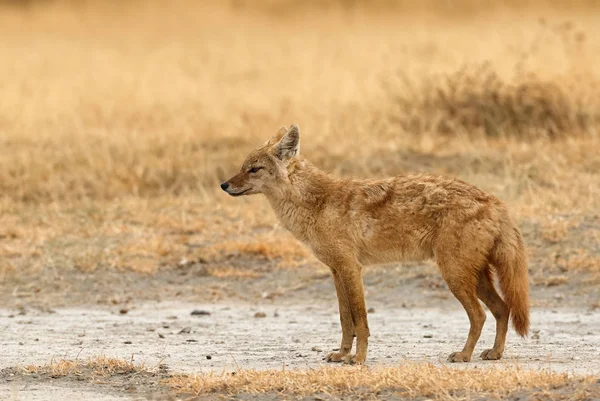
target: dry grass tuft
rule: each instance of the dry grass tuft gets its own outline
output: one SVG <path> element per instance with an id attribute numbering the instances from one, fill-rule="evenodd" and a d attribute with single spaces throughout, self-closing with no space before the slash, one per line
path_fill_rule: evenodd
<path id="1" fill-rule="evenodd" d="M 549 371 L 530 371 L 517 367 L 488 368 L 484 369 L 477 368 L 457 369 L 444 366 L 440 367 L 429 364 L 408 364 L 395 367 L 324 367 L 308 370 L 270 370 L 266 371 L 244 370 L 229 373 L 192 375 L 177 375 L 167 380 L 166 384 L 179 393 L 198 395 L 216 393 L 236 394 L 241 393 L 257 394 L 264 393 L 280 393 L 304 396 L 313 394 L 345 395 L 362 392 L 375 393 L 387 391 L 398 392 L 403 398 L 430 397 L 441 399 L 464 396 L 472 392 L 481 395 L 505 396 L 522 389 L 547 389 L 558 388 L 581 378 L 574 378 L 566 373 L 557 373 Z"/>
<path id="2" fill-rule="evenodd" d="M 108 358 L 104 356 L 96 356 L 85 361 L 75 360 L 62 360 L 48 364 L 43 366 L 29 365 L 22 368 L 22 372 L 26 374 L 43 374 L 48 375 L 53 378 L 59 378 L 69 376 L 73 376 L 90 375 L 95 378 L 109 377 L 115 375 L 133 374 L 146 371 L 146 368 L 142 365 L 136 365 L 131 361 L 112 358 Z"/>

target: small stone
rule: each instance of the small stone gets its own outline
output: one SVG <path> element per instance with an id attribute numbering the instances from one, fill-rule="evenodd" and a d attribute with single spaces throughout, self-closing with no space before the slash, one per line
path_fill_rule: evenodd
<path id="1" fill-rule="evenodd" d="M 132 342 L 130 341 L 124 341 L 124 344 L 132 344 Z"/>
<path id="2" fill-rule="evenodd" d="M 254 318 L 265 318 L 267 316 L 266 313 L 262 312 L 257 312 L 254 314 Z"/>
<path id="3" fill-rule="evenodd" d="M 178 318 L 177 316 L 173 315 L 166 317 L 166 319 L 171 320 L 177 320 Z"/>
<path id="4" fill-rule="evenodd" d="M 187 339 L 186 342 L 191 342 L 189 343 L 196 342 L 198 341 L 194 339 Z"/>
<path id="5" fill-rule="evenodd" d="M 23 342 L 19 342 L 19 345 L 24 345 L 24 343 Z"/>
<path id="6" fill-rule="evenodd" d="M 431 334 L 426 334 L 422 336 L 425 338 L 431 338 L 434 336 Z"/>
<path id="7" fill-rule="evenodd" d="M 320 352 L 322 352 L 322 349 L 318 347 L 314 346 L 311 349 L 311 351 Z"/>
<path id="8" fill-rule="evenodd" d="M 210 355 L 206 355 L 206 359 L 209 360 L 213 359 L 212 358 L 212 356 Z"/>
<path id="9" fill-rule="evenodd" d="M 184 328 L 180 330 L 178 334 L 187 334 L 191 333 L 191 327 L 184 327 Z"/>
<path id="10" fill-rule="evenodd" d="M 208 316 L 212 314 L 208 311 L 202 310 L 193 310 L 191 313 L 192 316 Z"/>
<path id="11" fill-rule="evenodd" d="M 158 332 L 158 337 L 162 339 L 166 338 L 165 337 L 163 334 L 159 333 Z"/>
<path id="12" fill-rule="evenodd" d="M 119 313 L 122 314 L 126 314 L 130 311 L 128 309 L 124 308 L 123 308 L 119 310 Z"/>
<path id="13" fill-rule="evenodd" d="M 371 307 L 372 308 L 369 308 L 367 312 L 370 314 L 375 313 L 375 308 Z"/>

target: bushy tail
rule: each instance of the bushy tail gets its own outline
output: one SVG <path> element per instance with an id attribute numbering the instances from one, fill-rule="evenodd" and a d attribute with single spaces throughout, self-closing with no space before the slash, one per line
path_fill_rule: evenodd
<path id="1" fill-rule="evenodd" d="M 508 218 L 505 225 L 503 225 L 501 233 L 496 243 L 491 255 L 499 281 L 504 300 L 509 308 L 513 326 L 515 330 L 520 336 L 524 337 L 528 335 L 529 327 L 529 296 L 528 267 L 522 235 L 519 231 Z"/>

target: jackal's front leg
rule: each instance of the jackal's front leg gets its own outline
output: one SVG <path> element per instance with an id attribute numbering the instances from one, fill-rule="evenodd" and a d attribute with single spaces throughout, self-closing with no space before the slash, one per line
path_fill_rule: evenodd
<path id="1" fill-rule="evenodd" d="M 347 267 L 349 268 L 341 272 L 342 282 L 347 295 L 354 324 L 354 328 L 356 335 L 356 355 L 350 357 L 346 356 L 346 362 L 361 364 L 366 361 L 368 345 L 368 338 L 370 334 L 368 325 L 367 314 L 362 277 L 362 266 L 358 263 Z"/>
<path id="2" fill-rule="evenodd" d="M 340 276 L 335 270 L 332 270 L 339 306 L 340 320 L 342 328 L 342 338 L 340 348 L 338 352 L 329 353 L 324 359 L 328 362 L 341 362 L 352 350 L 354 335 L 354 326 L 349 301 Z"/>

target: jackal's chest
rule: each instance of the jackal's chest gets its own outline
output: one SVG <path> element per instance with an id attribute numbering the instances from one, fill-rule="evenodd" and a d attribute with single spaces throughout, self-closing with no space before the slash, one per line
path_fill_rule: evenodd
<path id="1" fill-rule="evenodd" d="M 315 231 L 316 221 L 315 217 L 297 208 L 283 208 L 278 211 L 277 216 L 279 221 L 283 227 L 287 230 L 298 240 L 309 245 Z"/>

